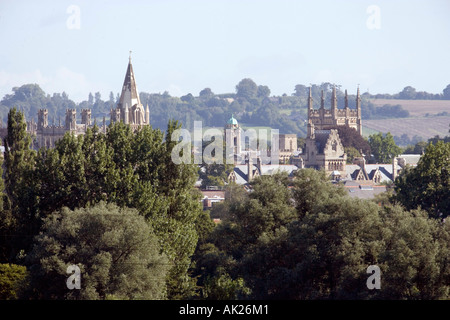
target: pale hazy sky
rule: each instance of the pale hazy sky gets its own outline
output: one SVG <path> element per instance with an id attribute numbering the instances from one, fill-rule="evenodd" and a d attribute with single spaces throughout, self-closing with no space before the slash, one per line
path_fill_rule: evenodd
<path id="1" fill-rule="evenodd" d="M 207 86 L 215 93 L 235 92 L 235 86 L 242 78 L 251 78 L 259 85 L 268 85 L 273 95 L 292 94 L 296 84 L 305 84 L 327 82 L 336 83 L 353 94 L 359 84 L 362 90 L 374 93 L 395 93 L 410 85 L 421 91 L 440 93 L 450 82 L 450 0 L 444 0 L 320 0 L 310 1 L 288 0 L 194 0 L 60 1 L 42 1 L 0 0 L 0 98 L 11 91 L 12 87 L 28 83 L 38 83 L 46 93 L 65 92 L 76 102 L 87 99 L 89 92 L 100 92 L 104 100 L 108 99 L 109 91 L 120 92 L 126 70 L 130 50 L 139 91 L 154 93 L 169 91 L 170 95 L 179 96 L 189 93 L 196 95 Z"/>

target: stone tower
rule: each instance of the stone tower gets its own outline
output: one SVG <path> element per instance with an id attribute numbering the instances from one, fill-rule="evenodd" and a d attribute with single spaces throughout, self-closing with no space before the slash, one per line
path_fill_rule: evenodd
<path id="1" fill-rule="evenodd" d="M 325 109 L 325 105 L 324 93 L 322 90 L 321 103 L 321 107 L 317 110 L 313 108 L 313 99 L 312 97 L 311 88 L 309 89 L 308 108 L 308 135 L 311 134 L 310 128 L 314 128 L 318 130 L 325 130 L 341 125 L 353 128 L 361 135 L 362 133 L 361 110 L 361 100 L 359 86 L 357 90 L 356 103 L 356 109 L 350 109 L 348 105 L 348 100 L 347 89 L 345 92 L 345 106 L 343 109 L 339 109 L 337 103 L 336 88 L 333 86 L 331 101 L 331 109 Z"/>
<path id="2" fill-rule="evenodd" d="M 76 110 L 74 109 L 68 109 L 66 110 L 66 114 L 65 129 L 68 130 L 76 130 Z"/>
<path id="3" fill-rule="evenodd" d="M 38 112 L 38 120 L 37 127 L 38 129 L 42 129 L 48 127 L 48 110 L 46 109 L 39 109 Z"/>
<path id="4" fill-rule="evenodd" d="M 81 124 L 83 124 L 89 126 L 91 125 L 91 109 L 82 109 L 81 112 Z"/>

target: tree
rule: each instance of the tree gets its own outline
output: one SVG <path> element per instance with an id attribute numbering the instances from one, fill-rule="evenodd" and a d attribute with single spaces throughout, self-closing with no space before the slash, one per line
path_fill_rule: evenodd
<path id="1" fill-rule="evenodd" d="M 258 87 L 255 82 L 252 79 L 246 78 L 240 81 L 236 87 L 236 93 L 238 97 L 246 98 L 248 100 L 252 99 L 256 97 L 258 91 Z"/>
<path id="2" fill-rule="evenodd" d="M 147 212 L 156 233 L 162 243 L 163 251 L 168 257 L 171 267 L 169 271 L 167 280 L 168 290 L 168 298 L 177 299 L 189 297 L 195 293 L 195 282 L 188 274 L 192 263 L 191 257 L 194 253 L 202 226 L 210 222 L 206 221 L 200 201 L 200 193 L 194 192 L 193 187 L 198 177 L 196 164 L 175 164 L 171 159 L 171 153 L 177 142 L 170 139 L 173 132 L 182 126 L 176 121 L 169 121 L 166 133 L 166 138 L 162 145 L 161 152 L 157 159 L 163 164 L 158 171 L 157 190 L 157 196 L 162 205 L 158 211 L 150 211 L 146 208 L 142 208 L 142 212 Z"/>
<path id="3" fill-rule="evenodd" d="M 257 97 L 262 98 L 269 97 L 270 95 L 270 90 L 268 86 L 263 85 L 259 85 L 257 88 Z"/>
<path id="4" fill-rule="evenodd" d="M 416 145 L 411 145 L 405 148 L 404 153 L 407 154 L 423 154 L 428 144 L 424 141 L 420 141 L 415 144 Z"/>
<path id="5" fill-rule="evenodd" d="M 384 247 L 377 260 L 382 272 L 382 287 L 375 297 L 381 299 L 387 299 L 402 300 L 406 299 L 417 300 L 448 299 L 450 290 L 448 279 L 449 272 L 448 261 L 449 248 L 448 243 L 450 235 L 448 225 L 429 218 L 427 212 L 420 210 L 407 211 L 399 206 L 386 206 L 380 213 L 383 226 L 381 243 Z"/>
<path id="6" fill-rule="evenodd" d="M 5 192 L 11 207 L 12 225 L 15 229 L 10 231 L 14 234 L 34 235 L 38 232 L 40 224 L 40 220 L 35 214 L 37 202 L 35 190 L 36 181 L 33 176 L 34 170 L 35 152 L 30 149 L 31 145 L 31 138 L 26 131 L 26 125 L 23 113 L 16 110 L 16 108 L 12 108 L 8 115 L 8 124 L 7 135 L 4 141 L 5 148 L 4 159 L 5 170 L 4 174 L 5 180 Z M 26 237 L 12 237 L 14 250 L 12 252 L 13 257 L 21 250 L 26 250 L 30 244 Z"/>
<path id="7" fill-rule="evenodd" d="M 388 133 L 384 135 L 381 133 L 374 134 L 369 136 L 369 145 L 373 156 L 376 163 L 391 163 L 393 158 L 397 156 L 401 152 L 401 148 L 396 145 L 392 135 L 388 131 Z"/>
<path id="8" fill-rule="evenodd" d="M 365 156 L 369 157 L 371 153 L 371 149 L 368 141 L 364 138 L 353 128 L 345 126 L 335 126 L 331 128 L 338 130 L 339 137 L 341 141 L 344 148 L 349 148 L 353 147 L 355 149 L 360 153 L 364 154 Z"/>
<path id="9" fill-rule="evenodd" d="M 325 202 L 329 199 L 336 197 L 341 197 L 347 193 L 342 187 L 331 184 L 324 170 L 320 171 L 313 169 L 296 170 L 295 174 L 294 187 L 292 191 L 295 202 L 294 204 L 296 208 L 298 217 L 302 217 L 313 211 L 315 207 Z"/>
<path id="10" fill-rule="evenodd" d="M 416 89 L 410 86 L 406 86 L 399 94 L 399 98 L 402 99 L 415 99 L 416 95 Z"/>
<path id="11" fill-rule="evenodd" d="M 450 83 L 443 91 L 443 98 L 449 100 L 450 100 Z"/>
<path id="12" fill-rule="evenodd" d="M 41 233 L 35 238 L 33 249 L 25 261 L 30 271 L 30 289 L 23 294 L 28 298 L 49 299 L 106 299 L 110 298 L 125 299 L 164 299 L 166 294 L 165 285 L 165 277 L 167 270 L 167 262 L 165 257 L 160 254 L 158 241 L 151 228 L 137 210 L 125 208 L 120 208 L 113 204 L 106 204 L 102 202 L 90 208 L 81 208 L 73 211 L 66 208 L 61 209 L 45 219 Z M 66 268 L 71 265 L 80 267 L 81 285 L 81 290 L 69 290 L 66 284 L 68 276 Z M 55 250 L 55 248 L 64 248 L 64 250 Z"/>
<path id="13" fill-rule="evenodd" d="M 212 232 L 209 245 L 204 244 L 200 249 L 204 254 L 198 254 L 196 272 L 199 276 L 199 285 L 203 286 L 203 296 L 220 298 L 221 297 L 235 298 L 239 296 L 245 296 L 249 294 L 247 282 L 240 273 L 240 269 L 247 269 L 249 261 L 244 262 L 243 258 L 252 252 L 254 246 L 262 235 L 273 234 L 295 219 L 295 209 L 291 203 L 291 193 L 287 187 L 288 179 L 286 174 L 279 174 L 272 176 L 265 176 L 256 178 L 252 181 L 253 193 L 246 194 L 235 193 L 225 209 L 227 213 L 222 216 L 223 220 Z"/>
<path id="14" fill-rule="evenodd" d="M 299 84 L 297 86 L 296 84 L 294 91 L 295 91 L 294 95 L 300 97 L 308 97 L 308 93 L 309 91 L 308 89 L 305 85 Z"/>
<path id="15" fill-rule="evenodd" d="M 438 218 L 444 218 L 450 214 L 450 143 L 446 143 L 439 141 L 435 144 L 430 143 L 425 150 L 425 154 L 421 157 L 416 167 L 404 169 L 396 180 L 394 189 L 396 194 L 393 198 L 402 204 L 408 209 L 414 209 L 420 207 L 428 212 L 431 217 Z"/>
<path id="16" fill-rule="evenodd" d="M 375 264 L 380 251 L 379 236 L 381 225 L 375 204 L 368 204 L 363 201 L 345 196 L 330 198 L 314 208 L 306 215 L 289 225 L 273 237 L 261 237 L 256 250 L 248 259 L 253 261 L 249 274 L 253 280 L 244 278 L 255 294 L 255 299 L 367 299 L 370 293 L 365 286 L 366 275 L 365 271 L 368 265 Z"/>
<path id="17" fill-rule="evenodd" d="M 0 300 L 13 300 L 17 299 L 20 292 L 26 288 L 27 284 L 26 280 L 27 274 L 26 266 L 22 266 L 13 264 L 0 264 Z"/>
<path id="18" fill-rule="evenodd" d="M 189 103 L 193 103 L 195 100 L 194 96 L 190 93 L 188 93 L 188 94 L 181 97 L 181 101 Z"/>
<path id="19" fill-rule="evenodd" d="M 347 164 L 352 164 L 354 159 L 361 156 L 360 152 L 355 148 L 353 147 L 344 147 L 344 151 L 347 156 Z"/>
<path id="20" fill-rule="evenodd" d="M 201 90 L 199 94 L 199 97 L 203 99 L 207 100 L 213 97 L 214 95 L 214 94 L 210 88 L 206 88 L 202 90 Z"/>
<path id="21" fill-rule="evenodd" d="M 91 107 L 94 105 L 94 97 L 91 92 L 90 92 L 88 96 L 88 106 Z"/>

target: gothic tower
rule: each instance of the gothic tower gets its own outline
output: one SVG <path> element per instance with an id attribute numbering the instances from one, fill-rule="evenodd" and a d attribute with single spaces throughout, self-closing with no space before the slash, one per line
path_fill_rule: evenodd
<path id="1" fill-rule="evenodd" d="M 360 92 L 358 87 L 356 99 L 356 109 L 349 109 L 347 90 L 345 92 L 345 107 L 341 109 L 338 106 L 337 100 L 336 87 L 333 87 L 332 92 L 330 109 L 325 109 L 324 93 L 322 90 L 320 109 L 313 109 L 313 100 L 310 87 L 310 90 L 308 100 L 308 136 L 314 133 L 312 129 L 321 130 L 327 130 L 337 126 L 345 126 L 353 128 L 361 135 L 362 133 L 361 110 L 361 101 Z"/>

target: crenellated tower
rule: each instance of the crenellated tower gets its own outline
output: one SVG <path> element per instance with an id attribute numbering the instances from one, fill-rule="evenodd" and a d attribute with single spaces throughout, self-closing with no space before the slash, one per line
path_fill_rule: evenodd
<path id="1" fill-rule="evenodd" d="M 353 128 L 361 135 L 362 133 L 361 110 L 361 100 L 359 86 L 357 90 L 356 103 L 356 109 L 349 109 L 347 89 L 345 93 L 344 101 L 345 105 L 342 109 L 338 108 L 336 89 L 335 85 L 332 90 L 331 101 L 331 105 L 330 109 L 325 109 L 325 99 L 323 89 L 321 95 L 321 103 L 319 109 L 313 109 L 313 100 L 311 90 L 309 90 L 308 105 L 308 136 L 314 133 L 314 129 L 319 130 L 325 130 L 339 126 L 345 126 Z"/>

